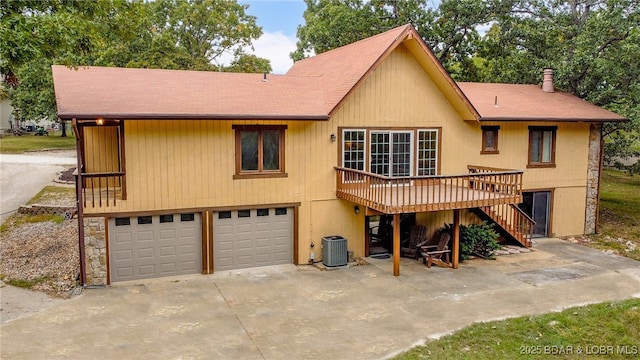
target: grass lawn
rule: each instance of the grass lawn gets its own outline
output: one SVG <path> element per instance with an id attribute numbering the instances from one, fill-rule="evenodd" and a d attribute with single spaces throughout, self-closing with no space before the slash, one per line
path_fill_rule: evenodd
<path id="1" fill-rule="evenodd" d="M 587 357 L 614 359 L 630 359 L 640 357 L 640 298 L 612 303 L 605 303 L 569 309 L 562 312 L 485 323 L 475 324 L 452 334 L 413 349 L 396 359 L 513 359 L 517 358 L 580 359 Z M 623 171 L 605 170 L 602 177 L 599 230 L 599 234 L 581 238 L 579 242 L 583 245 L 603 250 L 612 250 L 621 255 L 640 260 L 640 176 L 630 176 Z"/>
<path id="2" fill-rule="evenodd" d="M 594 356 L 598 358 L 615 359 L 626 359 L 637 358 L 640 353 L 640 298 L 618 302 L 598 304 L 567 309 L 562 312 L 476 324 L 454 333 L 415 348 L 395 359 L 514 359 L 518 358 L 581 359 Z"/>
<path id="3" fill-rule="evenodd" d="M 27 205 L 38 204 L 55 204 L 63 200 L 73 199 L 75 196 L 75 187 L 59 186 L 45 186 L 42 190 L 27 202 Z"/>
<path id="4" fill-rule="evenodd" d="M 61 132 L 51 132 L 49 136 L 37 136 L 29 134 L 18 136 L 3 136 L 0 140 L 0 153 L 22 153 L 26 151 L 42 150 L 47 149 L 75 149 L 76 145 L 75 137 L 69 131 L 66 138 L 60 137 Z"/>
<path id="5" fill-rule="evenodd" d="M 588 241 L 583 243 L 584 245 L 604 250 L 612 250 L 621 255 L 640 260 L 640 175 L 630 176 L 626 172 L 615 170 L 605 170 L 602 176 L 599 230 L 599 234 L 588 237 Z"/>

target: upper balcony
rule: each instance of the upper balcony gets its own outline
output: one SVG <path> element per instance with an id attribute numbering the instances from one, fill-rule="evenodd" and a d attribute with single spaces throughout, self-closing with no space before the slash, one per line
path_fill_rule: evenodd
<path id="1" fill-rule="evenodd" d="M 517 204 L 522 202 L 522 181 L 523 171 L 493 168 L 468 165 L 469 174 L 455 175 L 421 176 L 401 177 L 389 177 L 352 169 L 337 167 L 337 197 L 369 208 L 385 214 L 436 211 L 489 206 L 503 204 Z"/>

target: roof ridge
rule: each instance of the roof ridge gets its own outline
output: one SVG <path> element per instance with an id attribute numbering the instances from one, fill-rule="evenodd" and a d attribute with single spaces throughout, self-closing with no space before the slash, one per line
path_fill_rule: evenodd
<path id="1" fill-rule="evenodd" d="M 406 25 L 399 26 L 360 40 L 341 46 L 332 49 L 321 53 L 310 56 L 300 60 L 296 61 L 296 63 L 324 56 L 325 55 L 331 54 L 337 51 L 342 51 L 352 47 L 361 45 L 362 42 L 368 42 L 373 41 L 377 38 L 395 31 L 399 31 L 400 34 L 404 32 L 408 28 L 412 26 L 411 24 L 404 24 Z M 403 31 L 398 30 L 402 29 Z"/>

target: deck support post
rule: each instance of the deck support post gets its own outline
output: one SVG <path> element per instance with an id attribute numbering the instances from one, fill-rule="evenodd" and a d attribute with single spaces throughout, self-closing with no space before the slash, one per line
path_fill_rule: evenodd
<path id="1" fill-rule="evenodd" d="M 452 269 L 458 269 L 459 253 L 459 248 L 460 232 L 459 228 L 460 222 L 460 209 L 453 209 L 453 224 L 452 235 L 453 239 L 452 258 Z"/>
<path id="2" fill-rule="evenodd" d="M 400 214 L 397 213 L 393 215 L 393 276 L 400 276 Z"/>

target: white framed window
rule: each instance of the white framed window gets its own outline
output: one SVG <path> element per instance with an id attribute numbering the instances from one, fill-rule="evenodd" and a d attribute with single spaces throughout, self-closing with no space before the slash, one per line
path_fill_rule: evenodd
<path id="1" fill-rule="evenodd" d="M 366 148 L 366 139 L 365 130 L 359 129 L 347 129 L 343 131 L 342 137 L 343 141 L 342 148 L 342 166 L 346 168 L 364 171 L 365 170 Z"/>
<path id="2" fill-rule="evenodd" d="M 417 149 L 418 153 L 417 160 L 417 176 L 430 176 L 438 174 L 438 129 L 430 129 L 428 130 L 418 130 L 418 134 Z"/>

